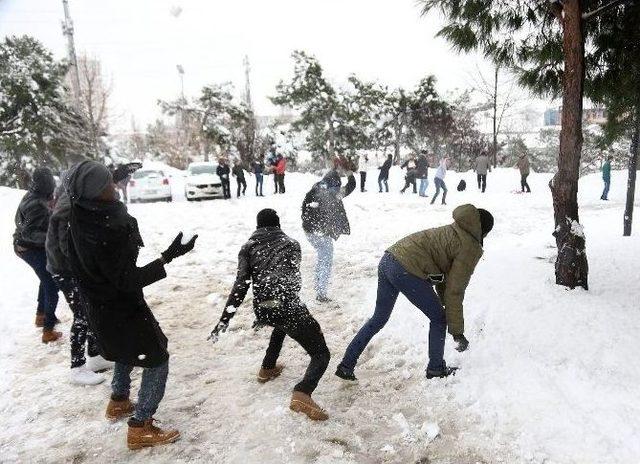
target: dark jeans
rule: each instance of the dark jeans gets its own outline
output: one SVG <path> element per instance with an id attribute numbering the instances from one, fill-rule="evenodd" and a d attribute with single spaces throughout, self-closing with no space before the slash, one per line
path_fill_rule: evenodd
<path id="1" fill-rule="evenodd" d="M 429 358 L 428 369 L 441 370 L 446 365 L 443 358 L 446 332 L 446 319 L 443 307 L 430 282 L 419 278 L 406 271 L 395 259 L 390 253 L 385 253 L 379 264 L 378 273 L 378 284 L 376 306 L 373 316 L 366 322 L 348 346 L 341 364 L 348 370 L 354 370 L 359 357 L 370 341 L 386 324 L 392 312 L 398 296 L 400 292 L 413 304 L 430 319 L 429 341 Z"/>
<path id="2" fill-rule="evenodd" d="M 434 180 L 436 191 L 430 204 L 434 204 L 442 188 L 442 192 L 443 190 L 442 203 L 443 205 L 446 204 L 447 187 L 443 180 L 437 177 Z"/>
<path id="3" fill-rule="evenodd" d="M 318 385 L 319 381 L 326 371 L 330 358 L 330 353 L 328 349 L 320 326 L 304 305 L 297 304 L 287 308 L 263 309 L 256 309 L 256 315 L 259 322 L 274 327 L 268 347 L 261 368 L 268 369 L 274 368 L 282 347 L 284 339 L 287 335 L 296 341 L 311 357 L 310 363 L 302 380 L 294 387 L 294 391 L 299 391 L 311 395 Z"/>
<path id="4" fill-rule="evenodd" d="M 164 395 L 169 370 L 168 361 L 163 364 L 154 368 L 143 368 L 141 385 L 138 394 L 138 400 L 136 404 L 134 418 L 139 421 L 144 421 L 152 418 L 156 411 Z M 131 373 L 134 367 L 115 362 L 112 384 L 112 392 L 114 396 L 122 398 L 128 398 L 130 393 Z"/>
<path id="5" fill-rule="evenodd" d="M 608 200 L 608 195 L 610 188 L 610 183 L 611 183 L 610 179 L 608 180 L 605 179 L 604 182 L 604 189 L 601 198 L 603 200 Z"/>
<path id="6" fill-rule="evenodd" d="M 34 270 L 39 280 L 38 300 L 37 313 L 44 313 L 44 329 L 53 329 L 56 322 L 56 316 L 55 312 L 58 304 L 58 288 L 51 275 L 46 269 L 46 253 L 44 248 L 34 248 L 15 253 L 23 260 Z"/>
<path id="7" fill-rule="evenodd" d="M 60 276 L 58 275 L 53 277 L 59 289 L 63 294 L 73 314 L 73 321 L 70 332 L 71 368 L 79 367 L 85 364 L 85 345 L 86 343 L 89 356 L 92 357 L 99 355 L 99 350 L 94 337 L 88 327 L 85 303 L 81 297 L 77 282 L 71 276 Z"/>
<path id="8" fill-rule="evenodd" d="M 366 183 L 367 173 L 366 171 L 361 171 L 360 174 L 360 180 L 361 188 L 361 192 L 365 192 L 365 187 Z"/>
<path id="9" fill-rule="evenodd" d="M 404 193 L 409 186 L 413 186 L 413 192 L 414 194 L 417 193 L 417 185 L 415 177 L 414 179 L 405 179 L 405 185 L 403 189 L 402 188 L 401 193 Z"/>
<path id="10" fill-rule="evenodd" d="M 256 193 L 256 196 L 262 196 L 263 194 L 263 182 L 264 178 L 262 173 L 257 173 L 255 174 L 256 180 L 256 185 L 255 189 Z"/>
<path id="11" fill-rule="evenodd" d="M 384 185 L 387 193 L 389 192 L 388 179 L 388 177 L 379 177 L 378 180 L 379 188 L 379 192 L 382 193 L 383 191 L 383 183 Z"/>
<path id="12" fill-rule="evenodd" d="M 241 195 L 245 195 L 247 187 L 247 184 L 245 178 L 238 178 L 236 179 L 237 185 L 237 195 L 238 199 Z"/>
<path id="13" fill-rule="evenodd" d="M 484 193 L 486 189 L 486 185 L 487 175 L 485 174 L 477 174 L 478 189 L 482 189 L 482 193 Z"/>
<path id="14" fill-rule="evenodd" d="M 284 194 L 285 192 L 285 184 L 284 180 L 285 178 L 285 174 L 276 174 L 277 189 L 276 193 Z"/>
<path id="15" fill-rule="evenodd" d="M 221 179 L 221 182 L 223 191 L 223 195 L 225 199 L 227 199 L 231 198 L 230 183 L 229 179 Z"/>
<path id="16" fill-rule="evenodd" d="M 525 189 L 529 194 L 531 191 L 531 190 L 527 182 L 527 179 L 529 174 L 521 174 L 521 186 L 522 192 L 525 192 Z"/>

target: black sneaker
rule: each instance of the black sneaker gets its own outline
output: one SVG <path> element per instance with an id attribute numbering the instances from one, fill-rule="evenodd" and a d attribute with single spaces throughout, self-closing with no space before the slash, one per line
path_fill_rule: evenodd
<path id="1" fill-rule="evenodd" d="M 445 367 L 444 369 L 438 370 L 434 370 L 426 369 L 426 379 L 439 378 L 444 378 L 455 374 L 459 367 Z"/>
<path id="2" fill-rule="evenodd" d="M 341 365 L 338 365 L 335 375 L 344 380 L 354 382 L 358 380 L 355 376 L 353 372 L 347 369 Z"/>
<path id="3" fill-rule="evenodd" d="M 321 303 L 324 303 L 333 301 L 333 300 L 325 296 L 317 296 L 315 300 Z"/>

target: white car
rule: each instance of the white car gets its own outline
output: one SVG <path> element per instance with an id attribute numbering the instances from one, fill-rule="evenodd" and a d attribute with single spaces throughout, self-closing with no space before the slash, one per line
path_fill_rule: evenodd
<path id="1" fill-rule="evenodd" d="M 216 163 L 209 162 L 190 163 L 187 172 L 187 176 L 185 180 L 185 198 L 189 201 L 199 200 L 209 198 L 223 198 L 223 194 L 222 185 L 219 177 L 216 172 L 218 167 Z"/>
<path id="2" fill-rule="evenodd" d="M 150 201 L 161 201 L 172 202 L 172 193 L 169 179 L 162 171 L 155 169 L 147 169 L 143 168 L 134 172 L 128 184 L 128 196 L 131 203 Z"/>

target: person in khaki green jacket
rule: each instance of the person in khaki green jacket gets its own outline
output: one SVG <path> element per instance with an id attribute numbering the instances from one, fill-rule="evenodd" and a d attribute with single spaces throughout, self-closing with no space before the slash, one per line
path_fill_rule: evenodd
<path id="1" fill-rule="evenodd" d="M 530 173 L 530 162 L 528 157 L 526 153 L 522 153 L 517 161 L 516 166 L 519 170 L 521 175 L 521 187 L 523 194 L 526 190 L 527 193 L 531 193 L 531 189 L 527 182 L 527 179 Z"/>
<path id="2" fill-rule="evenodd" d="M 343 379 L 355 381 L 354 369 L 359 357 L 375 334 L 381 330 L 389 319 L 397 298 L 400 292 L 430 319 L 429 342 L 429 361 L 426 372 L 426 378 L 445 377 L 454 373 L 457 368 L 447 367 L 443 357 L 447 326 L 456 343 L 458 351 L 465 351 L 469 344 L 464 334 L 463 299 L 472 274 L 483 253 L 483 240 L 493 227 L 493 216 L 487 211 L 466 203 L 453 211 L 454 224 L 417 232 L 402 239 L 386 251 L 379 264 L 377 298 L 374 314 L 363 326 L 349 345 L 335 375 Z"/>

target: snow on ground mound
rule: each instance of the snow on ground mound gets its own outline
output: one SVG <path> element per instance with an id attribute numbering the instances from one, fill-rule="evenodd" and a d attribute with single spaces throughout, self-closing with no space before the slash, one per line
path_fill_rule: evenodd
<path id="1" fill-rule="evenodd" d="M 549 174 L 531 174 L 532 195 L 520 194 L 517 170 L 499 169 L 489 174 L 487 194 L 478 194 L 473 173 L 447 173 L 448 206 L 429 206 L 428 201 L 400 191 L 404 172 L 393 168 L 388 196 L 377 194 L 376 171 L 369 174 L 368 193 L 355 192 L 345 200 L 353 234 L 337 241 L 331 305 L 316 305 L 312 290 L 315 255 L 301 230 L 300 211 L 303 196 L 317 178 L 310 175 L 287 174 L 287 194 L 256 199 L 252 194 L 253 178 L 248 178 L 250 195 L 239 200 L 132 205 L 129 211 L 138 218 L 145 243 L 140 263 L 156 258 L 180 230 L 197 230 L 200 236 L 195 252 L 169 265 L 167 279 L 146 289 L 147 298 L 170 340 L 171 370 L 166 396 L 156 417 L 182 430 L 182 440 L 173 445 L 131 454 L 125 448 L 126 425 L 106 423 L 103 416 L 109 392 L 108 383 L 91 389 L 68 385 L 69 343 L 43 346 L 32 323 L 36 286 L 32 272 L 12 254 L 10 242 L 14 210 L 22 193 L 0 188 L 1 317 L 0 353 L 5 374 L 0 377 L 0 407 L 4 420 L 0 433 L 0 454 L 2 462 L 68 461 L 163 462 L 227 462 L 336 463 L 389 462 L 474 463 L 478 462 L 539 463 L 635 463 L 640 455 L 640 413 L 637 395 L 640 378 L 640 313 L 637 308 L 640 246 L 637 236 L 622 239 L 621 234 L 627 174 L 614 171 L 610 202 L 599 202 L 603 182 L 597 173 L 580 181 L 581 220 L 586 232 L 591 291 L 568 291 L 553 284 L 554 240 Z M 425 381 L 428 320 L 401 297 L 389 323 L 364 352 L 357 369 L 360 385 L 346 386 L 332 375 L 349 341 L 374 308 L 378 262 L 385 249 L 409 232 L 449 223 L 454 206 L 469 202 L 493 211 L 496 222 L 465 298 L 465 324 L 470 350 L 460 355 L 447 338 L 446 361 L 461 368 L 453 379 Z M 297 345 L 287 340 L 281 360 L 287 366 L 281 378 L 261 386 L 254 379 L 268 341 L 269 330 L 253 331 L 250 301 L 240 308 L 227 333 L 212 347 L 205 339 L 219 317 L 234 278 L 238 249 L 255 227 L 255 213 L 266 206 L 280 212 L 284 230 L 303 244 L 303 297 L 322 327 L 333 357 L 330 366 L 314 397 L 332 415 L 329 421 L 320 425 L 288 411 L 289 392 L 306 367 L 307 357 Z M 58 311 L 67 334 L 70 313 L 62 303 Z M 455 192 L 459 179 L 467 180 L 467 192 Z M 266 177 L 265 193 L 272 193 L 272 177 Z"/>

